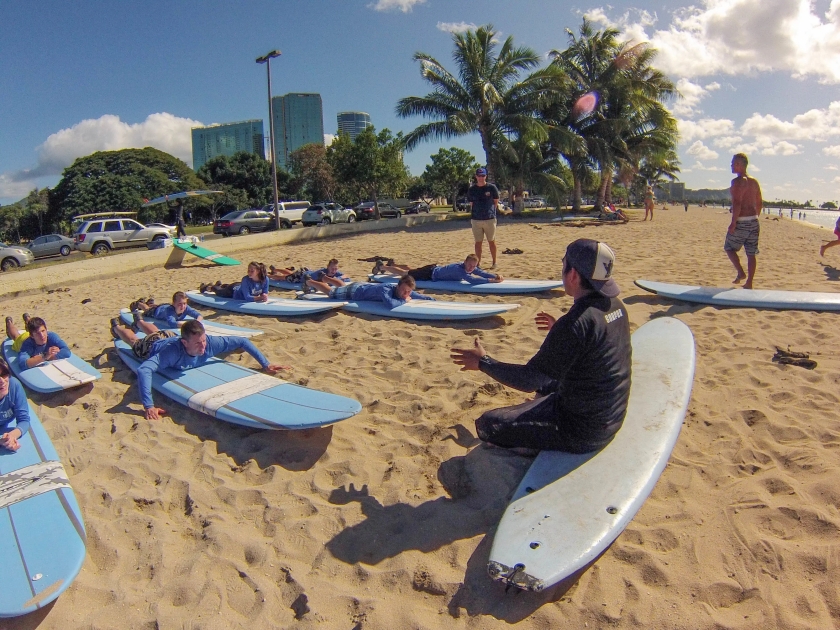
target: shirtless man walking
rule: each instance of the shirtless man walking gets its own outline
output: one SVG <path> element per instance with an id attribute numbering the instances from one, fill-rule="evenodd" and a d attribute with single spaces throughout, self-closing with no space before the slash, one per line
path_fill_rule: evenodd
<path id="1" fill-rule="evenodd" d="M 736 176 L 731 183 L 730 191 L 732 203 L 731 212 L 732 216 L 725 240 L 724 248 L 738 275 L 732 283 L 738 283 L 746 278 L 743 289 L 752 289 L 756 266 L 756 257 L 758 253 L 759 225 L 758 217 L 762 209 L 762 196 L 759 183 L 747 175 L 748 157 L 741 152 L 732 157 L 731 170 Z M 747 259 L 747 273 L 744 272 L 738 253 L 743 245 Z"/>

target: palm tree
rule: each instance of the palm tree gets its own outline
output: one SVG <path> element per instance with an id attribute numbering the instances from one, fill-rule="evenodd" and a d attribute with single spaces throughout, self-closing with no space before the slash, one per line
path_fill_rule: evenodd
<path id="1" fill-rule="evenodd" d="M 508 134 L 518 137 L 520 133 L 544 126 L 534 115 L 537 110 L 556 99 L 563 82 L 562 72 L 552 66 L 534 71 L 520 80 L 520 74 L 539 66 L 540 56 L 528 47 L 514 47 L 513 37 L 508 37 L 497 51 L 497 34 L 492 24 L 452 35 L 455 46 L 453 57 L 457 70 L 457 75 L 450 72 L 438 61 L 425 53 L 417 52 L 413 58 L 420 62 L 422 75 L 435 89 L 424 97 L 409 96 L 398 101 L 396 112 L 401 118 L 417 115 L 434 120 L 421 125 L 405 136 L 405 147 L 410 150 L 422 140 L 447 139 L 476 132 L 480 135 L 488 171 L 488 180 L 493 180 L 497 154 L 508 150 L 510 141 Z"/>

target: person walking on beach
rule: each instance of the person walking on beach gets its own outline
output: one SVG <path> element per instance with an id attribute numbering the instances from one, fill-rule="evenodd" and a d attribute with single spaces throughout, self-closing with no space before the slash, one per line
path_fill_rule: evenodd
<path id="1" fill-rule="evenodd" d="M 820 256 L 823 256 L 826 250 L 833 247 L 840 245 L 840 219 L 839 217 L 835 224 L 834 233 L 837 237 L 836 241 L 832 241 L 822 245 L 820 248 Z"/>
<path id="2" fill-rule="evenodd" d="M 175 208 L 176 237 L 177 238 L 187 237 L 186 236 L 184 217 L 184 204 L 183 199 L 178 199 Z"/>
<path id="3" fill-rule="evenodd" d="M 762 209 L 762 196 L 759 183 L 747 175 L 748 157 L 743 153 L 738 153 L 732 157 L 731 170 L 737 176 L 731 181 L 730 193 L 732 202 L 731 207 L 732 216 L 725 240 L 724 248 L 737 273 L 734 284 L 746 279 L 743 288 L 752 290 L 757 261 L 759 233 L 760 229 L 758 217 Z M 744 272 L 738 253 L 743 245 L 747 259 L 747 273 Z"/>
<path id="4" fill-rule="evenodd" d="M 653 212 L 654 208 L 655 198 L 654 192 L 652 186 L 648 185 L 646 189 L 644 201 L 645 212 L 645 216 L 643 220 L 646 221 L 648 217 L 648 213 L 652 222 L 653 218 Z"/>
<path id="5" fill-rule="evenodd" d="M 475 243 L 475 253 L 480 264 L 482 255 L 483 241 L 486 235 L 492 260 L 491 270 L 496 267 L 497 257 L 497 251 L 495 236 L 497 222 L 496 218 L 499 202 L 499 191 L 495 185 L 487 182 L 487 172 L 485 168 L 478 168 L 475 173 L 476 183 L 470 186 L 467 193 L 467 200 L 470 204 L 471 214 L 471 222 Z"/>
<path id="6" fill-rule="evenodd" d="M 537 392 L 537 398 L 521 404 L 487 411 L 475 421 L 479 439 L 501 447 L 583 453 L 599 449 L 611 441 L 622 425 L 628 404 L 631 380 L 631 348 L 629 319 L 625 306 L 618 298 L 620 289 L 612 278 L 615 256 L 607 244 L 589 239 L 580 239 L 568 245 L 563 261 L 563 276 L 565 292 L 575 299 L 570 311 L 558 319 L 544 312 L 538 313 L 535 319 L 538 329 L 549 331 L 540 349 L 525 365 L 499 362 L 489 357 L 476 338 L 473 348 L 451 349 L 451 359 L 464 370 L 480 370 L 500 383 L 524 392 Z"/>

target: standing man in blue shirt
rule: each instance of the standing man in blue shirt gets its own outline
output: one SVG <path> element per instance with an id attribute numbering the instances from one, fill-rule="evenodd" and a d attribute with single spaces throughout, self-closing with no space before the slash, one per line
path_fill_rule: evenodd
<path id="1" fill-rule="evenodd" d="M 499 203 L 499 191 L 495 185 L 487 182 L 487 172 L 485 168 L 478 168 L 475 173 L 476 183 L 470 186 L 467 193 L 467 200 L 470 204 L 472 229 L 475 242 L 475 253 L 478 259 L 479 266 L 482 255 L 483 239 L 487 238 L 492 259 L 491 269 L 496 268 L 497 250 L 495 241 L 496 223 L 496 215 Z"/>

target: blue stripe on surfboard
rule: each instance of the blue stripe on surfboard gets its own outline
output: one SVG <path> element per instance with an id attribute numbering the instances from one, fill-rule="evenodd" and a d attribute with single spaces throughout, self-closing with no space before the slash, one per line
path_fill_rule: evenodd
<path id="1" fill-rule="evenodd" d="M 218 329 L 218 331 L 208 332 L 208 334 L 222 334 L 251 337 L 263 334 L 263 331 L 259 329 L 248 328 L 230 325 L 204 319 L 202 321 L 205 328 Z M 122 322 L 129 326 L 133 325 L 133 315 L 129 309 L 124 308 L 120 310 L 120 318 Z M 145 321 L 153 324 L 162 330 L 177 330 L 169 328 L 168 323 L 164 320 L 153 318 L 143 318 Z M 192 320 L 192 317 L 188 317 L 184 320 Z"/>
<path id="2" fill-rule="evenodd" d="M 191 291 L 186 293 L 190 300 L 197 304 L 221 310 L 245 314 L 265 316 L 305 316 L 329 311 L 341 307 L 345 302 L 338 302 L 316 303 L 291 299 L 271 298 L 265 303 L 248 302 L 219 297 L 214 295 L 203 294 L 196 291 Z"/>
<path id="3" fill-rule="evenodd" d="M 538 293 L 563 288 L 563 282 L 556 280 L 532 280 L 506 279 L 499 283 L 485 283 L 473 285 L 465 281 L 416 281 L 416 287 L 420 289 L 483 295 L 508 295 Z M 379 283 L 395 284 L 399 281 L 398 277 L 390 275 L 369 275 L 370 280 Z"/>
<path id="4" fill-rule="evenodd" d="M 334 423 L 352 416 L 361 411 L 361 405 L 354 399 L 318 391 L 278 380 L 277 385 L 225 405 L 217 410 L 213 416 L 220 420 L 257 428 L 290 429 L 312 428 Z M 181 372 L 166 370 L 153 375 L 153 388 L 187 407 L 190 396 L 194 394 L 257 373 L 253 370 L 218 359 L 212 359 L 202 366 Z M 117 339 L 115 344 L 123 361 L 135 372 L 140 364 L 127 344 Z"/>
<path id="5" fill-rule="evenodd" d="M 18 365 L 18 358 L 19 354 L 12 349 L 13 341 L 7 338 L 2 344 L 3 354 L 13 373 L 24 385 L 39 393 L 51 393 L 72 388 L 81 384 L 70 387 L 65 387 L 49 378 L 40 370 L 33 368 L 21 371 Z M 99 371 L 76 355 L 72 353 L 66 360 L 73 366 L 98 380 L 102 376 Z"/>

